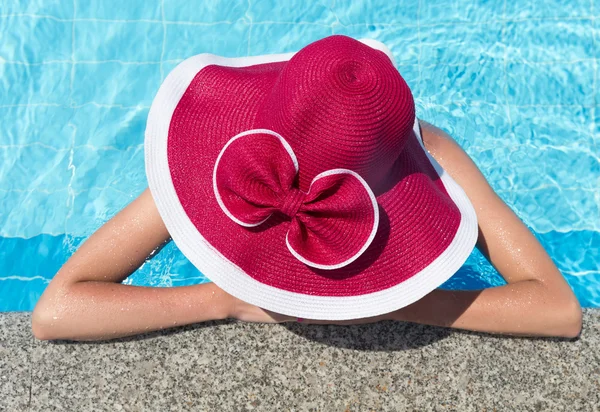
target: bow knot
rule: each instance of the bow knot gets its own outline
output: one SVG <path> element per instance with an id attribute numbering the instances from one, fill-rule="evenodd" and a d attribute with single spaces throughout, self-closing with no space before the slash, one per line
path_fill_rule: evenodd
<path id="1" fill-rule="evenodd" d="M 217 202 L 226 215 L 241 226 L 252 227 L 262 224 L 275 212 L 279 211 L 290 218 L 289 227 L 285 240 L 289 250 L 300 261 L 312 267 L 323 269 L 336 269 L 347 265 L 355 260 L 368 248 L 376 233 L 379 217 L 376 199 L 368 185 L 360 175 L 348 169 L 334 169 L 326 171 L 314 177 L 307 193 L 293 186 L 299 169 L 298 161 L 289 143 L 276 132 L 265 129 L 248 130 L 235 136 L 224 146 L 218 157 L 213 172 L 213 188 Z"/>
<path id="2" fill-rule="evenodd" d="M 294 218 L 297 214 L 306 196 L 306 194 L 300 190 L 292 187 L 288 191 L 280 207 L 280 211 L 285 215 L 290 218 Z"/>

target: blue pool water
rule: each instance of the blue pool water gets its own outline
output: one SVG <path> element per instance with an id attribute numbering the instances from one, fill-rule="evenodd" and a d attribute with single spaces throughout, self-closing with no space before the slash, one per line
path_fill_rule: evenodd
<path id="1" fill-rule="evenodd" d="M 202 51 L 231 57 L 295 51 L 317 39 L 333 34 L 379 39 L 393 51 L 398 68 L 413 90 L 419 116 L 448 131 L 470 154 L 502 198 L 512 207 L 548 250 L 584 306 L 600 307 L 600 99 L 598 94 L 600 45 L 600 5 L 590 0 L 544 0 L 511 2 L 502 0 L 406 1 L 288 1 L 284 7 L 271 0 L 189 2 L 182 0 L 147 1 L 87 0 L 5 0 L 0 3 L 0 311 L 31 310 L 52 276 L 73 251 L 89 235 L 144 189 L 143 136 L 148 108 L 162 80 L 179 61 Z M 185 285 L 207 281 L 172 244 L 125 281 L 134 284 L 160 286 Z M 502 279 L 480 254 L 475 251 L 465 266 L 445 286 L 455 288 L 479 288 L 502 284 Z"/>

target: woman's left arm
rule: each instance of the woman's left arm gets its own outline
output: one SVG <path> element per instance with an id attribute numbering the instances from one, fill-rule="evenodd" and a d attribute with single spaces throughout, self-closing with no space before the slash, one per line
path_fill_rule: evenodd
<path id="1" fill-rule="evenodd" d="M 436 290 L 415 303 L 390 314 L 393 319 L 493 333 L 538 336 L 577 337 L 581 331 L 582 319 L 581 307 L 571 289 L 558 269 L 540 243 L 517 216 L 495 193 L 473 161 L 451 137 L 441 130 L 425 122 L 421 122 L 424 143 L 430 153 L 464 190 L 475 208 L 479 226 L 478 248 L 505 279 L 506 285 L 478 291 L 458 291 Z"/>

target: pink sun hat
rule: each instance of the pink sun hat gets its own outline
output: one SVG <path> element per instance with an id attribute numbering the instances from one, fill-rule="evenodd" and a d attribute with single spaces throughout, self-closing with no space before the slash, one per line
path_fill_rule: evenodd
<path id="1" fill-rule="evenodd" d="M 476 243 L 478 232 L 475 210 L 463 190 L 424 149 L 411 91 L 395 67 L 390 50 L 380 42 L 335 35 L 311 43 L 295 53 L 229 58 L 208 54 L 194 56 L 179 64 L 164 80 L 149 111 L 145 140 L 145 159 L 149 187 L 165 225 L 182 253 L 208 278 L 231 295 L 268 310 L 295 317 L 328 320 L 356 319 L 388 313 L 417 301 L 449 279 L 467 259 Z"/>

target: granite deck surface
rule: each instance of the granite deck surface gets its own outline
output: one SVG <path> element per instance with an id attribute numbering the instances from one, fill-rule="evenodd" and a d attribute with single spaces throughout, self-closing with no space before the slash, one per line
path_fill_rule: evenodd
<path id="1" fill-rule="evenodd" d="M 30 333 L 30 313 L 0 313 L 0 411 L 343 411 L 431 410 L 484 411 L 502 410 L 571 411 L 600 411 L 600 310 L 586 310 L 584 317 L 584 332 L 578 340 L 505 338 L 409 324 L 386 322 L 361 326 L 276 325 L 217 322 L 110 342 L 94 343 L 44 342 L 35 340 Z"/>

